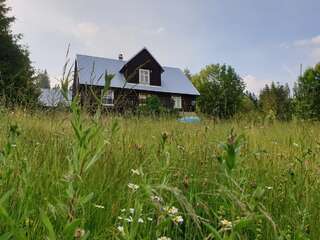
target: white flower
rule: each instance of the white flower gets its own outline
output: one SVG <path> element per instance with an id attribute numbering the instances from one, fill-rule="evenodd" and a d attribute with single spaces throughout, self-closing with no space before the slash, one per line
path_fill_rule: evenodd
<path id="1" fill-rule="evenodd" d="M 294 142 L 293 145 L 293 146 L 298 147 L 300 146 L 298 144 Z"/>
<path id="2" fill-rule="evenodd" d="M 136 175 L 140 176 L 141 174 L 139 170 L 137 169 L 131 169 L 131 171 L 132 175 Z"/>
<path id="3" fill-rule="evenodd" d="M 122 214 L 123 213 L 126 212 L 126 209 L 121 209 Z"/>
<path id="4" fill-rule="evenodd" d="M 179 215 L 180 216 L 175 216 L 172 220 L 177 224 L 182 224 L 184 220 L 183 221 L 183 217 Z"/>
<path id="5" fill-rule="evenodd" d="M 151 217 L 147 217 L 148 222 L 149 221 L 153 221 L 153 220 Z"/>
<path id="6" fill-rule="evenodd" d="M 169 237 L 164 236 L 157 238 L 157 240 L 171 240 L 171 238 Z"/>
<path id="7" fill-rule="evenodd" d="M 162 202 L 162 198 L 158 196 L 151 196 L 152 201 L 157 202 Z"/>
<path id="8" fill-rule="evenodd" d="M 135 192 L 136 191 L 139 189 L 139 186 L 135 184 L 131 183 L 129 183 L 128 186 L 131 190 Z"/>
<path id="9" fill-rule="evenodd" d="M 118 226 L 117 228 L 119 232 L 124 233 L 124 227 L 122 226 Z"/>
<path id="10" fill-rule="evenodd" d="M 124 220 L 130 223 L 131 222 L 133 222 L 133 220 L 131 216 L 129 218 L 125 218 Z"/>
<path id="11" fill-rule="evenodd" d="M 93 206 L 97 208 L 103 209 L 106 208 L 102 205 L 93 204 Z"/>
<path id="12" fill-rule="evenodd" d="M 119 220 L 123 220 L 123 217 L 119 216 L 118 217 Z"/>
<path id="13" fill-rule="evenodd" d="M 178 213 L 178 209 L 177 208 L 173 206 L 174 207 L 172 207 L 168 209 L 168 213 L 171 215 L 176 215 Z"/>
<path id="14" fill-rule="evenodd" d="M 144 223 L 144 220 L 141 218 L 139 218 L 138 221 L 138 223 Z"/>
<path id="15" fill-rule="evenodd" d="M 133 214 L 135 213 L 135 209 L 133 208 L 129 208 L 130 213 Z"/>
<path id="16" fill-rule="evenodd" d="M 232 222 L 229 221 L 225 219 L 221 221 L 220 220 L 221 226 L 223 231 L 231 230 L 232 228 Z"/>
<path id="17" fill-rule="evenodd" d="M 268 190 L 272 190 L 274 188 L 270 186 L 266 186 L 267 191 Z"/>

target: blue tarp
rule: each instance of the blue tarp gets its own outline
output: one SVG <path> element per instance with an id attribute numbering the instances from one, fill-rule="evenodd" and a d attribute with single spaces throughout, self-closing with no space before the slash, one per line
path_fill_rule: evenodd
<path id="1" fill-rule="evenodd" d="M 187 116 L 185 117 L 179 118 L 178 120 L 179 122 L 188 123 L 198 123 L 202 120 L 198 117 L 196 116 Z"/>

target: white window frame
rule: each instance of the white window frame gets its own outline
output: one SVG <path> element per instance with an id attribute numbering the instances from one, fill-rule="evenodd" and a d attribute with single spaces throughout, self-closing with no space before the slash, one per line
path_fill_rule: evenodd
<path id="1" fill-rule="evenodd" d="M 146 69 L 139 69 L 139 83 L 145 85 L 150 85 L 150 70 Z"/>
<path id="2" fill-rule="evenodd" d="M 113 90 L 109 90 L 104 94 L 102 89 L 101 95 L 102 93 L 101 104 L 104 106 L 114 106 L 114 92 Z M 108 100 L 111 100 L 111 103 L 108 102 Z"/>
<path id="3" fill-rule="evenodd" d="M 148 98 L 148 94 L 144 93 L 139 93 L 139 105 L 146 105 L 146 99 Z M 142 102 L 143 101 L 145 102 Z"/>
<path id="4" fill-rule="evenodd" d="M 182 100 L 181 96 L 172 96 L 172 100 L 174 101 L 174 109 L 182 109 Z"/>

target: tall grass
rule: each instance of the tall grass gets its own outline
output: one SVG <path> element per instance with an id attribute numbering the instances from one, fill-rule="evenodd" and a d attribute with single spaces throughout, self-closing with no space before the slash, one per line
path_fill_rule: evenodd
<path id="1" fill-rule="evenodd" d="M 320 213 L 319 203 L 320 199 L 319 170 L 320 132 L 319 123 L 297 122 L 265 124 L 227 121 L 218 123 L 208 120 L 192 125 L 180 123 L 173 119 L 102 117 L 91 118 L 74 108 L 74 113 L 32 113 L 2 109 L 0 117 L 0 239 L 156 239 L 164 236 L 173 239 L 317 239 L 320 235 L 319 225 Z"/>

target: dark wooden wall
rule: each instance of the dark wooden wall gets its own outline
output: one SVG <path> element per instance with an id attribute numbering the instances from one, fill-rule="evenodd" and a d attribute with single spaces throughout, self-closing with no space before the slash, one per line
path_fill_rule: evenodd
<path id="1" fill-rule="evenodd" d="M 129 62 L 125 65 L 121 72 L 123 73 L 126 79 L 129 83 L 139 83 L 139 69 L 146 69 L 150 70 L 150 85 L 161 86 L 161 78 L 162 68 L 157 62 L 151 55 L 148 51 L 144 49 L 143 51 L 142 51 Z"/>
<path id="2" fill-rule="evenodd" d="M 114 88 L 114 101 L 115 105 L 113 108 L 117 111 L 121 112 L 126 111 L 136 110 L 139 105 L 139 93 L 143 93 L 151 95 L 155 95 L 159 97 L 162 105 L 167 108 L 173 108 L 172 96 L 181 96 L 182 102 L 182 107 L 181 111 L 190 112 L 195 111 L 195 106 L 192 102 L 196 100 L 196 96 L 192 95 L 180 94 L 175 94 L 159 92 L 141 91 L 130 89 Z M 80 85 L 79 90 L 81 104 L 90 107 L 96 107 L 97 103 L 96 97 L 101 98 L 101 91 L 103 88 L 98 86 Z"/>

